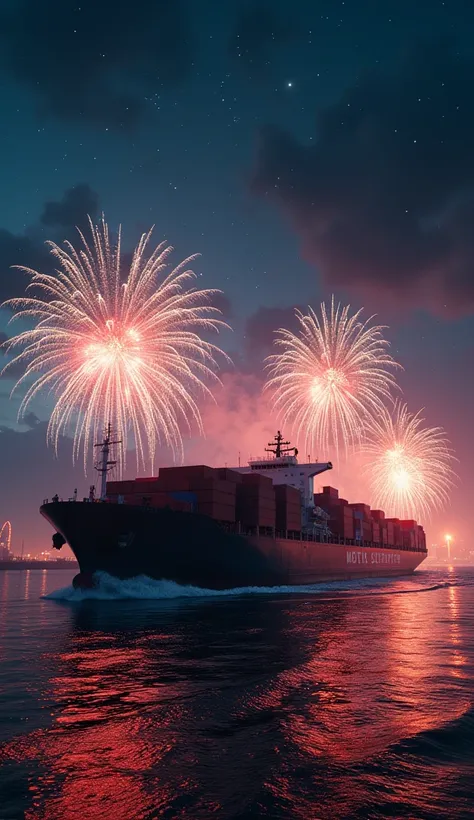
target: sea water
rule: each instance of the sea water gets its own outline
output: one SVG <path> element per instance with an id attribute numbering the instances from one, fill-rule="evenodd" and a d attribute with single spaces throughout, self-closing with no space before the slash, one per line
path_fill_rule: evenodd
<path id="1" fill-rule="evenodd" d="M 448 568 L 419 572 L 409 578 L 369 580 L 302 587 L 208 591 L 144 577 L 122 582 L 102 575 L 98 589 L 78 591 L 71 587 L 72 571 L 0 572 L 0 817 L 51 820 L 161 818 L 469 818 L 474 817 L 474 569 Z"/>

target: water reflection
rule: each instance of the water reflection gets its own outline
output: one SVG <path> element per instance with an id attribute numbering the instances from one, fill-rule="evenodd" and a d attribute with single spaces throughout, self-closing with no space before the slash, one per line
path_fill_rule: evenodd
<path id="1" fill-rule="evenodd" d="M 456 737 L 464 732 L 472 690 L 472 660 L 463 629 L 463 592 L 449 587 L 434 594 L 304 598 L 300 596 L 160 602 L 88 602 L 76 607 L 46 603 L 52 616 L 62 619 L 63 626 L 56 644 L 44 649 L 38 684 L 43 710 L 49 715 L 50 725 L 17 735 L 2 747 L 3 760 L 23 767 L 24 817 L 41 819 L 189 817 L 375 817 L 389 790 L 396 817 L 431 816 L 425 810 L 438 777 L 437 761 L 420 762 L 418 746 L 443 748 L 445 726 L 455 727 Z M 456 766 L 444 760 L 449 789 L 464 789 Z M 411 762 L 405 771 L 401 749 Z M 432 617 L 435 600 L 439 617 Z"/>

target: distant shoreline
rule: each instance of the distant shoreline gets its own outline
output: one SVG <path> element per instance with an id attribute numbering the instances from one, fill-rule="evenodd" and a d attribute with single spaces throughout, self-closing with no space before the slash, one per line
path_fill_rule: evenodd
<path id="1" fill-rule="evenodd" d="M 15 560 L 13 561 L 0 561 L 0 571 L 5 570 L 14 570 L 16 571 L 38 569 L 69 569 L 74 570 L 78 569 L 78 563 L 75 561 L 39 560 Z"/>

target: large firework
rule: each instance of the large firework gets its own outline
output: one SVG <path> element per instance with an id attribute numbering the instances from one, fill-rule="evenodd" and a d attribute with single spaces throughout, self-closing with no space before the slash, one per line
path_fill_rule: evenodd
<path id="1" fill-rule="evenodd" d="M 6 349 L 16 354 L 3 372 L 13 365 L 24 365 L 25 372 L 13 389 L 29 383 L 18 413 L 21 418 L 33 399 L 44 390 L 52 391 L 56 402 L 48 427 L 48 441 L 57 448 L 59 436 L 72 428 L 74 432 L 74 459 L 83 450 L 85 466 L 93 444 L 109 422 L 123 443 L 118 455 L 120 472 L 124 466 L 128 435 L 132 434 L 139 464 L 152 460 L 157 443 L 166 443 L 180 456 L 182 451 L 181 426 L 202 425 L 195 393 L 209 393 L 208 381 L 216 380 L 217 358 L 221 350 L 202 338 L 200 334 L 218 330 L 225 324 L 218 318 L 221 312 L 210 304 L 215 291 L 193 288 L 194 273 L 187 267 L 195 257 L 188 258 L 171 271 L 167 270 L 167 261 L 172 248 L 164 243 L 148 252 L 151 231 L 142 235 L 124 276 L 119 232 L 115 243 L 111 240 L 107 224 L 102 220 L 97 227 L 90 222 L 91 243 L 79 232 L 81 246 L 77 249 L 67 242 L 63 248 L 48 242 L 59 267 L 54 276 L 22 268 L 32 278 L 26 292 L 33 288 L 40 294 L 10 300 L 4 304 L 17 311 L 13 319 L 21 318 L 34 327 L 19 333 L 7 342 Z"/>
<path id="2" fill-rule="evenodd" d="M 329 309 L 322 303 L 320 318 L 310 307 L 307 315 L 295 310 L 300 327 L 296 334 L 286 329 L 279 329 L 275 342 L 278 352 L 268 357 L 269 379 L 266 386 L 274 393 L 276 408 L 284 422 L 291 422 L 299 439 L 304 440 L 306 448 L 314 447 L 326 457 L 334 450 L 338 452 L 342 444 L 345 449 L 360 442 L 367 416 L 381 413 L 384 400 L 390 397 L 392 389 L 396 386 L 394 372 L 398 366 L 388 352 L 388 343 L 383 336 L 383 327 L 372 324 L 372 317 L 361 322 L 361 310 L 350 316 L 350 306 L 343 307 L 336 305 L 333 298 Z"/>
<path id="3" fill-rule="evenodd" d="M 377 419 L 373 419 L 364 448 L 370 457 L 367 472 L 373 494 L 372 501 L 389 515 L 403 519 L 428 520 L 433 511 L 441 509 L 447 502 L 456 477 L 451 465 L 455 458 L 442 428 L 426 428 L 421 413 L 413 414 L 408 412 L 406 404 L 396 402 L 392 414 L 387 408 Z"/>

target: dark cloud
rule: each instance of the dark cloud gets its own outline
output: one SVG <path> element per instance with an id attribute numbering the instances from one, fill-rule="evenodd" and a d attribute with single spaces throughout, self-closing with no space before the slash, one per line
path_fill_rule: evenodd
<path id="1" fill-rule="evenodd" d="M 17 265 L 27 267 L 44 272 L 51 272 L 54 266 L 52 258 L 45 243 L 46 238 L 60 243 L 67 239 L 74 241 L 77 236 L 75 226 L 86 228 L 87 215 L 95 217 L 98 210 L 98 195 L 86 184 L 80 184 L 67 190 L 59 202 L 46 202 L 40 221 L 41 225 L 32 227 L 24 235 L 17 235 L 0 228 L 0 304 L 9 299 L 23 295 L 29 279 L 25 273 L 14 268 Z M 46 235 L 44 229 L 47 225 L 48 231 Z"/>
<path id="2" fill-rule="evenodd" d="M 278 329 L 283 328 L 296 332 L 299 326 L 295 313 L 296 306 L 280 307 L 267 307 L 261 306 L 246 320 L 245 337 L 245 347 L 248 359 L 263 368 L 264 358 L 271 353 L 275 337 L 275 333 Z"/>
<path id="3" fill-rule="evenodd" d="M 22 416 L 20 423 L 30 429 L 36 428 L 35 427 L 42 422 L 40 420 L 35 413 L 31 411 Z"/>
<path id="4" fill-rule="evenodd" d="M 36 269 L 46 269 L 50 267 L 50 261 L 47 249 L 42 243 L 25 235 L 16 235 L 4 229 L 0 229 L 0 303 L 11 298 L 22 295 L 29 280 L 23 272 L 12 268 L 15 264 Z"/>
<path id="5" fill-rule="evenodd" d="M 320 113 L 315 142 L 303 146 L 291 134 L 274 129 L 264 132 L 254 183 L 255 189 L 285 208 L 301 238 L 304 256 L 314 263 L 330 286 L 366 287 L 368 291 L 396 294 L 436 308 L 446 305 L 454 311 L 474 308 L 474 156 L 472 150 L 474 135 L 474 110 L 469 102 L 474 76 L 474 62 L 454 52 L 443 43 L 431 48 L 419 48 L 394 76 L 371 76 L 350 88 L 337 104 Z"/>
<path id="6" fill-rule="evenodd" d="M 231 301 L 224 292 L 220 291 L 214 293 L 212 299 L 212 305 L 217 308 L 221 311 L 223 320 L 230 320 L 233 316 L 233 307 Z"/>
<path id="7" fill-rule="evenodd" d="M 249 3 L 248 5 L 241 7 L 229 40 L 229 51 L 232 56 L 236 57 L 246 70 L 252 73 L 261 74 L 267 71 L 270 65 L 273 48 L 279 45 L 284 45 L 291 42 L 297 35 L 297 27 L 291 18 L 284 19 L 268 3 Z"/>
<path id="8" fill-rule="evenodd" d="M 9 10 L 2 13 L 0 19 L 4 65 L 14 78 L 30 88 L 40 100 L 42 109 L 64 120 L 94 123 L 111 127 L 125 127 L 135 124 L 144 114 L 147 94 L 154 94 L 183 80 L 191 66 L 190 39 L 187 14 L 180 0 L 136 0 L 132 5 L 126 0 L 117 0 L 114 5 L 88 0 L 72 4 L 63 0 L 20 0 Z"/>
<path id="9" fill-rule="evenodd" d="M 45 203 L 42 215 L 40 220 L 43 225 L 71 229 L 77 228 L 84 229 L 87 224 L 88 215 L 94 221 L 97 215 L 98 211 L 99 202 L 97 193 L 87 184 L 80 184 L 67 190 L 59 202 L 51 201 Z"/>

